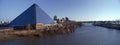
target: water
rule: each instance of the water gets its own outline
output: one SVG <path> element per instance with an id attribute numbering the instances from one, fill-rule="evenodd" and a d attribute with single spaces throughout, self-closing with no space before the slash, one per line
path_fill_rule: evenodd
<path id="1" fill-rule="evenodd" d="M 76 29 L 76 31 L 70 34 L 61 35 L 51 36 L 39 39 L 31 40 L 19 40 L 5 41 L 0 41 L 0 45 L 120 45 L 120 30 L 110 29 L 105 28 L 101 27 L 93 26 L 89 24 L 85 24 L 85 25 L 81 27 Z"/>

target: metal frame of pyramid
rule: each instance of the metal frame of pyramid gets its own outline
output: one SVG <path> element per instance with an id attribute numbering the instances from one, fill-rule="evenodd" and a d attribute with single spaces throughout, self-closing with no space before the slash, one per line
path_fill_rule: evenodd
<path id="1" fill-rule="evenodd" d="M 54 22 L 52 18 L 49 16 L 47 16 L 49 15 L 45 13 L 38 5 L 34 4 L 31 6 L 21 14 L 12 21 L 11 22 L 11 26 L 13 27 L 22 26 L 26 26 L 27 24 L 31 24 L 35 27 L 37 23 L 48 24 L 50 24 Z"/>

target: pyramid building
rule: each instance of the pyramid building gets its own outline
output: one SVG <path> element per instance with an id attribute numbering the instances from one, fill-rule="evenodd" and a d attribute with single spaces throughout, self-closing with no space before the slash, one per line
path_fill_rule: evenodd
<path id="1" fill-rule="evenodd" d="M 30 24 L 35 28 L 36 28 L 36 24 L 40 23 L 45 24 L 50 24 L 54 22 L 52 18 L 49 16 L 48 17 L 48 13 L 47 15 L 41 8 L 40 9 L 38 5 L 34 4 L 31 6 L 21 14 L 12 21 L 11 22 L 11 26 L 14 27 L 19 27 L 23 28 L 27 25 Z"/>

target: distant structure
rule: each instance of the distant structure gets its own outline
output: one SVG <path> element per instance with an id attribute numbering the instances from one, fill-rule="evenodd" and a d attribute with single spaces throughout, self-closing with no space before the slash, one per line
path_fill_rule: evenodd
<path id="1" fill-rule="evenodd" d="M 50 24 L 54 22 L 54 21 L 49 15 L 48 17 L 48 13 L 47 15 L 41 8 L 40 9 L 38 5 L 34 4 L 31 6 L 21 14 L 12 21 L 11 21 L 10 25 L 16 29 L 25 29 L 25 26 L 30 24 L 33 28 L 34 29 L 36 29 L 36 25 L 41 24 Z"/>

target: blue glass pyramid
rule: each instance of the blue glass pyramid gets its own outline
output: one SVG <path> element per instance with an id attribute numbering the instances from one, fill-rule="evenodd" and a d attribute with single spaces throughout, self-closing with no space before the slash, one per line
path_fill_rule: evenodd
<path id="1" fill-rule="evenodd" d="M 31 6 L 21 14 L 12 21 L 11 20 L 11 25 L 14 26 L 24 26 L 28 24 L 35 24 L 40 23 L 45 24 L 49 24 L 54 22 L 52 18 L 51 19 L 49 15 L 48 17 L 48 13 L 47 15 L 41 8 L 40 9 L 38 5 L 34 4 Z"/>

